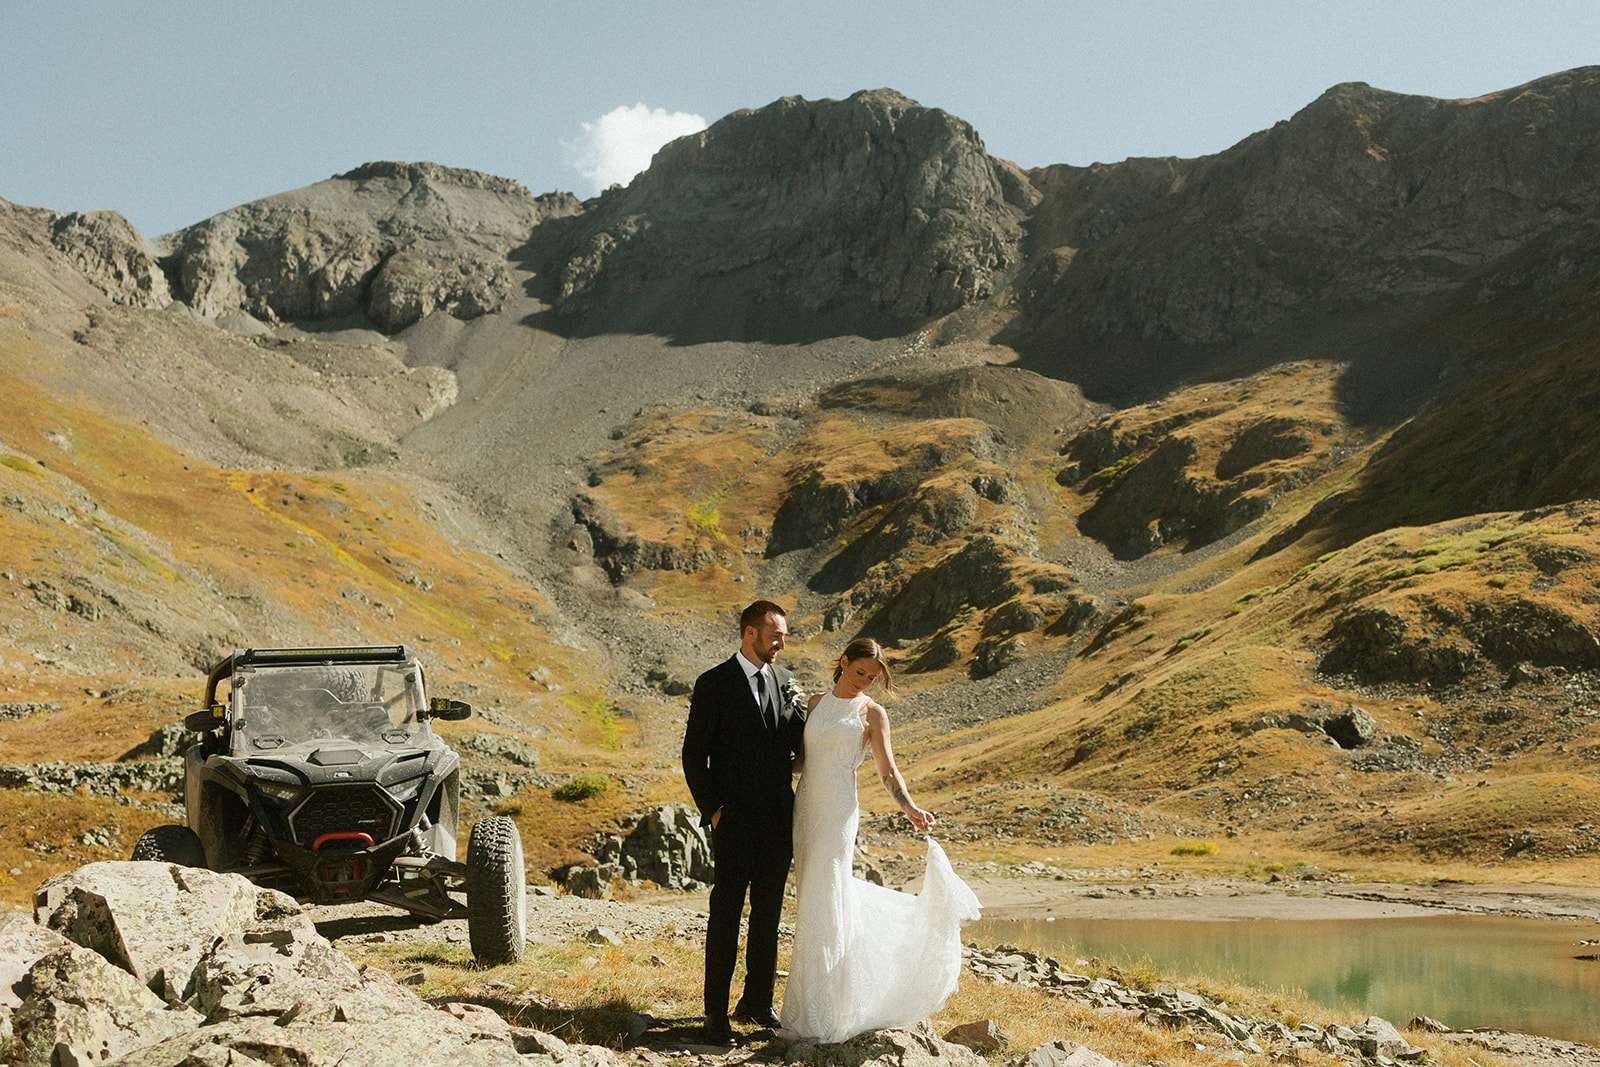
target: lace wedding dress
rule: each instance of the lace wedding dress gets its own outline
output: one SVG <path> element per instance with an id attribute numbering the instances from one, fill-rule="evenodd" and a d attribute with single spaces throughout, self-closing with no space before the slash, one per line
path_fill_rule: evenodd
<path id="1" fill-rule="evenodd" d="M 794 802 L 794 857 L 798 898 L 793 950 L 780 1017 L 786 1032 L 830 1044 L 876 1028 L 912 1025 L 938 1010 L 956 987 L 961 967 L 960 922 L 978 918 L 980 902 L 955 873 L 940 846 L 930 838 L 922 890 L 915 897 L 853 877 L 851 865 L 859 818 L 855 770 L 869 753 L 861 713 L 867 696 L 846 700 L 827 692 L 808 717 L 805 728 L 805 764 Z"/>

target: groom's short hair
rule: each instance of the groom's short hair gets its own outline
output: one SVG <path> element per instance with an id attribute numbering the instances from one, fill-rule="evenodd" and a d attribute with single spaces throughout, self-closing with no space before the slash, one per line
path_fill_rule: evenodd
<path id="1" fill-rule="evenodd" d="M 780 605 L 768 600 L 757 600 L 744 609 L 740 617 L 739 633 L 742 635 L 746 628 L 753 626 L 759 628 L 767 615 L 775 615 L 786 618 L 787 613 Z"/>

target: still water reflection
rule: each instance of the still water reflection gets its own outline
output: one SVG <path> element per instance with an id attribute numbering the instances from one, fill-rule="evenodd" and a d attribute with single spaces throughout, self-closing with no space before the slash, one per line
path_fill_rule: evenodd
<path id="1" fill-rule="evenodd" d="M 1579 957 L 1600 954 L 1600 945 L 1581 945 L 1582 940 L 1600 938 L 1600 926 L 1573 922 L 1469 916 L 1356 920 L 1199 922 L 1160 920 L 984 920 L 963 927 L 964 935 L 987 943 L 1002 942 L 1035 949 L 1063 960 L 1097 957 L 1120 966 L 1147 960 L 1166 975 L 1229 978 L 1260 989 L 1298 991 L 1317 1004 L 1382 1016 L 1402 1029 L 1414 1016 L 1425 1015 L 1457 1028 L 1492 1027 L 1600 1045 L 1600 961 Z"/>

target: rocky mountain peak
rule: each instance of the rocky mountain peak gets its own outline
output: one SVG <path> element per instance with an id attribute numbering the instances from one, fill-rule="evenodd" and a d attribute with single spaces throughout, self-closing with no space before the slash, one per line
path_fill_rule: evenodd
<path id="1" fill-rule="evenodd" d="M 564 314 L 585 316 L 614 329 L 649 313 L 651 329 L 705 336 L 783 337 L 826 328 L 881 335 L 948 313 L 995 292 L 1021 264 L 1022 218 L 1037 197 L 1017 170 L 989 156 L 972 126 L 938 109 L 926 108 L 892 90 L 879 89 L 838 101 L 786 98 L 759 109 L 732 113 L 701 133 L 678 139 L 659 151 L 649 169 L 625 189 L 610 191 L 554 252 L 554 299 Z"/>
<path id="2" fill-rule="evenodd" d="M 1563 285 L 1582 273 L 1581 255 L 1551 254 L 1551 243 L 1570 240 L 1572 224 L 1600 206 L 1600 145 L 1591 133 L 1600 119 L 1600 67 L 1573 70 L 1478 99 L 1446 100 L 1390 93 L 1359 83 L 1338 84 L 1293 116 L 1217 155 L 1193 160 L 1134 160 L 1095 169 L 1055 167 L 1029 173 L 1045 198 L 1033 217 L 1040 244 L 1017 288 L 1024 314 L 1003 339 L 1034 359 L 1038 370 L 1081 383 L 1094 398 L 1119 402 L 1156 395 L 1220 369 L 1265 366 L 1280 359 L 1285 338 L 1354 361 L 1351 393 L 1365 393 L 1378 408 L 1397 398 L 1413 406 L 1444 370 L 1448 354 L 1419 342 L 1426 317 L 1473 287 L 1483 296 L 1528 285 L 1527 264 L 1540 263 L 1539 288 Z"/>
<path id="3" fill-rule="evenodd" d="M 507 257 L 543 219 L 576 213 L 581 205 L 569 193 L 534 197 L 517 181 L 430 163 L 373 162 L 307 187 L 236 207 L 163 239 L 166 269 L 177 295 L 206 318 L 242 312 L 264 322 L 334 319 L 362 312 L 386 332 L 401 329 L 437 309 L 468 318 L 496 309 L 512 285 Z"/>
<path id="4" fill-rule="evenodd" d="M 533 199 L 527 188 L 517 181 L 467 169 L 450 167 L 424 161 L 411 163 L 388 161 L 368 162 L 334 178 L 355 182 L 390 179 L 416 186 L 428 184 L 457 186 L 465 189 L 484 190 L 494 193 Z"/>

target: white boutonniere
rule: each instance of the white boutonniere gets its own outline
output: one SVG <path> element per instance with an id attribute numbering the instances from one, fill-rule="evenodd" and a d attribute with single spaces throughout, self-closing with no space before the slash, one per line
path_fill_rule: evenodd
<path id="1" fill-rule="evenodd" d="M 792 681 L 784 683 L 780 691 L 782 699 L 790 714 L 804 718 L 806 702 L 805 697 L 795 686 Z"/>

